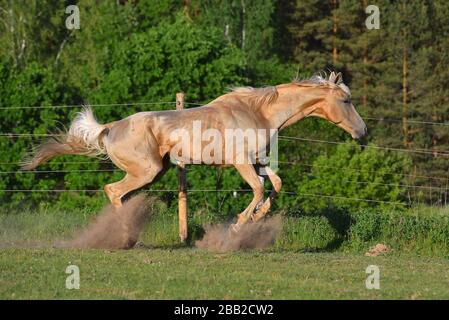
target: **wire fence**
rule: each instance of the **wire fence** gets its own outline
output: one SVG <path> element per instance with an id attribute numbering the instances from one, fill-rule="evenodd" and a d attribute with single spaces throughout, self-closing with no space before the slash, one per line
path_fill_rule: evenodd
<path id="1" fill-rule="evenodd" d="M 369 145 L 361 145 L 362 147 L 380 150 L 411 153 L 445 157 L 449 156 L 449 151 L 444 150 L 422 149 L 409 149 Z M 400 202 L 395 202 L 372 199 L 354 198 L 321 194 L 299 193 L 286 191 L 281 193 L 289 195 L 295 195 L 299 197 L 314 197 L 366 202 L 385 203 L 397 205 L 405 205 Z M 12 174 L 39 173 L 37 174 L 84 172 L 119 172 L 122 170 L 114 169 L 75 169 L 73 170 L 49 170 L 27 171 L 4 171 L 0 172 L 2 175 Z M 438 190 L 443 190 L 447 193 L 448 188 L 428 186 L 403 184 L 396 184 L 367 181 L 341 180 L 344 183 L 367 184 L 372 185 L 402 187 L 407 188 Z M 137 107 L 151 105 L 175 105 L 176 101 L 163 101 L 159 102 L 141 102 L 125 103 L 103 104 L 90 104 L 89 107 L 111 107 L 132 106 Z M 53 192 L 57 193 L 66 192 L 104 192 L 100 189 L 55 189 L 51 190 L 39 189 L 5 189 L 0 192 Z M 347 145 L 350 143 L 344 142 L 280 135 L 278 139 L 289 141 L 302 141 L 306 142 L 339 145 Z M 78 108 L 84 105 L 43 105 L 41 106 L 0 107 L 0 110 L 16 110 L 68 108 Z M 23 137 L 50 137 L 63 136 L 63 134 L 37 133 L 0 133 L 0 137 L 18 138 Z M 251 189 L 225 190 L 227 189 L 194 189 L 187 192 L 251 192 Z M 449 123 L 443 122 L 437 122 L 408 119 L 407 122 L 416 124 L 429 125 L 449 126 Z M 406 177 L 429 179 L 448 181 L 447 177 L 437 177 L 420 175 L 404 174 L 397 174 Z M 364 119 L 372 121 L 389 122 L 403 122 L 403 119 L 364 117 Z M 61 161 L 51 163 L 72 164 L 89 164 L 95 162 L 89 161 Z M 297 161 L 278 161 L 279 163 L 292 164 L 299 164 L 312 167 L 316 165 L 301 163 Z M 157 189 L 146 191 L 153 192 L 177 192 L 177 189 Z M 365 172 L 371 172 L 368 170 L 364 170 L 349 168 L 345 168 L 341 170 Z M 194 102 L 185 102 L 186 105 L 195 106 L 200 106 L 205 104 Z M 0 165 L 20 165 L 20 163 L 4 162 Z M 106 161 L 102 163 L 110 163 Z M 312 174 L 312 172 L 306 174 Z"/>
<path id="2" fill-rule="evenodd" d="M 46 109 L 69 108 L 79 108 L 84 106 L 97 107 L 112 107 L 131 106 L 136 107 L 150 105 L 157 105 L 174 104 L 177 102 L 172 101 L 148 102 L 143 101 L 143 102 L 118 103 L 98 104 L 92 104 L 84 103 L 86 104 L 63 105 L 52 105 L 30 106 L 22 106 L 18 107 L 14 106 L 10 107 L 0 107 L 0 110 L 40 109 Z M 433 125 L 442 126 L 449 126 L 449 122 L 424 121 L 422 120 L 407 119 L 406 122 L 413 124 Z M 383 122 L 404 122 L 404 119 L 388 118 L 380 118 L 364 116 L 363 119 L 367 120 Z M 184 102 L 185 105 L 196 106 L 202 106 L 208 103 L 192 102 Z"/>
<path id="3" fill-rule="evenodd" d="M 360 145 L 364 147 L 382 150 L 402 152 L 438 156 L 449 156 L 449 151 L 445 150 L 429 149 L 408 149 L 369 145 Z M 131 106 L 137 106 L 171 104 L 175 104 L 175 101 L 161 101 L 159 102 L 139 102 L 125 103 L 103 104 L 92 104 L 91 107 Z M 62 136 L 65 134 L 41 133 L 0 133 L 0 137 L 16 138 L 21 137 L 53 137 Z M 54 105 L 52 106 L 48 105 L 46 106 L 29 106 L 13 107 L 0 107 L 0 110 L 31 109 L 67 108 L 78 108 L 84 105 Z M 300 137 L 296 137 L 280 135 L 279 138 L 282 140 L 292 140 L 331 144 L 347 144 L 346 142 L 332 141 Z M 440 125 L 449 126 L 449 123 L 436 122 L 412 120 L 408 120 L 409 123 L 415 123 L 433 125 Z M 368 117 L 364 119 L 382 121 L 404 121 L 401 119 L 391 119 Z M 186 105 L 192 105 L 194 106 L 203 105 L 202 103 L 192 102 L 185 102 Z"/>
<path id="4" fill-rule="evenodd" d="M 432 191 L 441 191 L 443 195 L 448 193 L 448 187 L 443 187 L 412 185 L 400 184 L 384 183 L 368 181 L 340 180 L 339 183 L 350 184 L 373 185 L 398 187 L 418 189 L 426 189 Z M 302 197 L 313 197 L 357 201 L 364 201 L 370 203 L 399 204 L 404 205 L 404 203 L 381 200 L 373 199 L 354 198 L 350 197 L 336 196 L 321 194 L 299 193 L 288 191 L 282 191 L 281 193 L 293 196 Z M 40 193 L 45 192 L 63 193 L 64 192 L 104 192 L 100 189 L 4 189 L 0 191 L 9 193 L 18 192 L 31 193 L 36 192 Z M 0 174 L 35 173 L 51 173 L 94 172 L 124 172 L 118 169 L 81 169 L 79 170 L 50 170 L 28 171 L 22 171 L 0 172 Z M 247 192 L 252 192 L 252 189 L 192 189 L 187 192 Z M 150 192 L 178 192 L 178 189 L 154 189 L 146 191 Z M 305 175 L 310 175 L 313 173 L 308 173 Z"/>
<path id="5" fill-rule="evenodd" d="M 52 109 L 65 108 L 63 109 L 70 108 L 78 108 L 86 106 L 93 107 L 105 107 L 128 106 L 137 106 L 152 105 L 175 104 L 175 101 L 164 101 L 160 102 L 144 102 L 124 103 L 102 104 L 91 104 L 85 103 L 87 104 L 73 105 L 54 105 L 32 106 L 10 107 L 0 107 L 0 110 L 18 110 L 23 109 L 27 110 L 32 109 Z"/>
<path id="6" fill-rule="evenodd" d="M 3 175 L 12 174 L 33 174 L 54 173 L 77 173 L 90 172 L 88 173 L 95 172 L 125 172 L 119 169 L 74 169 L 72 170 L 42 170 L 24 171 L 20 170 L 14 171 L 0 171 L 0 174 L 5 174 Z"/>
<path id="7" fill-rule="evenodd" d="M 447 122 L 441 122 L 423 121 L 419 120 L 407 119 L 406 122 L 412 124 L 434 125 L 441 126 L 449 126 L 449 123 Z M 403 119 L 385 118 L 365 117 L 361 117 L 365 120 L 370 120 L 382 122 L 398 122 L 403 123 L 404 121 Z"/>
<path id="8" fill-rule="evenodd" d="M 426 154 L 434 156 L 449 156 L 449 151 L 443 150 L 421 149 L 409 149 L 389 147 L 370 145 L 359 144 L 359 146 L 364 148 L 368 148 L 380 150 L 392 151 L 410 153 L 422 154 Z M 279 139 L 283 140 L 292 141 L 303 141 L 317 143 L 321 143 L 339 145 L 351 145 L 350 143 L 337 141 L 333 141 L 317 139 L 313 139 L 300 137 L 295 137 L 289 136 L 279 135 Z"/>
<path id="9" fill-rule="evenodd" d="M 388 173 L 389 176 L 415 179 L 432 180 L 438 180 L 442 181 L 449 182 L 449 177 L 445 177 L 439 176 L 441 177 L 422 175 L 418 174 L 396 173 Z M 276 161 L 280 164 L 287 164 L 303 166 L 314 168 L 320 168 L 335 169 L 335 166 L 329 165 L 321 165 L 305 163 L 301 161 Z M 378 171 L 374 170 L 363 169 L 349 168 L 340 168 L 338 169 L 347 172 L 371 173 L 378 173 Z"/>
<path id="10" fill-rule="evenodd" d="M 21 170 L 9 171 L 0 171 L 0 174 L 15 174 L 38 173 L 59 173 L 82 172 L 120 172 L 120 169 L 74 169 L 72 170 L 41 170 L 25 171 Z M 449 182 L 449 177 L 420 175 L 418 174 L 396 173 L 389 173 L 388 176 L 399 177 L 405 177 L 413 179 L 434 180 Z M 57 161 L 53 160 L 47 163 L 53 165 L 58 164 L 62 165 L 81 164 L 95 164 L 112 165 L 111 161 L 63 161 Z M 299 160 L 293 161 L 271 161 L 281 164 L 297 165 L 301 166 L 321 168 L 329 168 L 334 169 L 335 167 L 331 165 L 320 165 L 305 163 Z M 373 173 L 377 173 L 379 171 L 373 170 L 350 168 L 340 168 L 338 169 L 347 172 Z M 17 162 L 0 162 L 0 165 L 20 166 L 23 163 Z M 186 168 L 187 171 L 198 166 L 191 166 Z"/>
<path id="11" fill-rule="evenodd" d="M 360 144 L 361 147 L 380 150 L 400 152 L 409 153 L 419 154 L 430 155 L 434 157 L 440 156 L 449 157 L 449 151 L 445 150 L 421 149 L 409 149 L 389 147 L 372 145 L 366 145 Z M 308 138 L 291 136 L 279 135 L 279 140 L 294 141 L 303 141 L 307 142 L 327 144 L 342 145 L 350 145 L 350 143 L 346 142 L 325 140 Z M 51 137 L 64 136 L 64 134 L 56 134 L 34 133 L 0 133 L 0 137 L 7 137 L 11 138 L 16 137 Z"/>
<path id="12" fill-rule="evenodd" d="M 21 174 L 44 174 L 55 173 L 59 174 L 64 173 L 82 173 L 105 172 L 124 172 L 123 170 L 117 169 L 75 169 L 73 170 L 46 170 L 24 171 L 0 171 L 0 175 Z M 430 186 L 417 185 L 403 184 L 387 183 L 371 181 L 344 180 L 343 180 L 340 180 L 339 183 L 348 184 L 370 185 L 373 186 L 383 186 L 405 188 L 421 189 L 430 190 L 442 190 L 446 191 L 449 189 L 446 187 Z M 302 174 L 305 176 L 310 176 L 316 174 L 312 172 Z M 188 171 L 192 170 L 195 166 L 188 168 Z M 441 178 L 446 182 L 449 178 Z"/>
<path id="13" fill-rule="evenodd" d="M 104 160 L 99 162 L 97 161 L 57 161 L 53 160 L 47 163 L 56 164 L 109 164 L 112 162 L 108 161 L 104 161 Z M 22 164 L 19 162 L 0 162 L 0 165 L 8 165 L 19 166 Z M 91 158 L 94 159 L 99 159 L 97 158 Z"/>
<path id="14" fill-rule="evenodd" d="M 374 203 L 378 203 L 401 206 L 406 206 L 406 204 L 401 202 L 388 201 L 372 199 L 359 198 L 351 197 L 335 196 L 322 194 L 302 193 L 283 191 L 279 193 L 292 196 L 303 197 L 313 197 L 333 199 L 342 200 L 363 202 Z M 56 193 L 73 192 L 79 193 L 80 192 L 104 192 L 104 190 L 98 189 L 7 189 L 3 190 L 0 190 L 0 192 L 27 192 L 31 193 L 36 192 L 52 192 Z M 221 192 L 244 193 L 249 193 L 253 191 L 250 189 L 191 189 L 186 191 L 189 193 L 200 193 L 215 192 L 213 193 Z M 176 193 L 180 190 L 176 189 L 151 189 L 145 191 L 148 192 L 157 193 L 162 192 L 169 192 Z M 270 192 L 268 189 L 264 192 Z"/>

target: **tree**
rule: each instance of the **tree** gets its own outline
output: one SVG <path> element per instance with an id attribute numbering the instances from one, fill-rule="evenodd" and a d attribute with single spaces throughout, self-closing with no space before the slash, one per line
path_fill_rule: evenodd
<path id="1" fill-rule="evenodd" d="M 37 61 L 50 64 L 54 63 L 59 53 L 64 47 L 65 39 L 69 35 L 69 30 L 62 28 L 66 16 L 64 12 L 65 5 L 65 1 L 61 0 L 54 1 L 50 0 L 34 1 L 8 1 L 4 0 L 0 2 L 0 27 L 0 47 L 3 49 L 0 54 L 6 58 L 10 58 L 13 65 L 20 68 L 25 66 L 28 62 Z"/>
<path id="2" fill-rule="evenodd" d="M 278 48 L 274 46 L 274 41 L 273 37 L 274 31 L 273 17 L 275 9 L 275 5 L 276 1 L 270 0 L 235 0 L 231 1 L 215 0 L 209 0 L 207 1 L 192 1 L 189 12 L 194 21 L 205 27 L 216 26 L 221 29 L 222 35 L 224 39 L 241 49 L 245 55 L 247 66 L 245 71 L 245 75 L 250 81 L 251 85 L 257 86 L 261 86 L 269 84 L 276 84 L 290 80 L 294 75 L 294 70 L 290 69 L 290 66 L 281 64 L 279 57 L 277 56 Z"/>
<path id="3" fill-rule="evenodd" d="M 185 91 L 190 101 L 203 101 L 222 94 L 224 89 L 229 86 L 242 84 L 244 79 L 241 75 L 245 65 L 245 59 L 240 50 L 223 39 L 218 29 L 204 29 L 194 24 L 183 14 L 178 14 L 173 22 L 165 21 L 148 30 L 129 35 L 124 35 L 121 42 L 116 39 L 108 52 L 100 54 L 94 58 L 101 71 L 97 73 L 96 83 L 81 80 L 78 82 L 68 78 L 64 81 L 58 81 L 56 71 L 51 68 L 46 68 L 36 63 L 30 63 L 23 71 L 8 67 L 8 60 L 2 61 L 0 71 L 2 77 L 1 96 L 1 105 L 7 108 L 1 112 L 3 117 L 2 132 L 29 133 L 45 133 L 53 131 L 58 126 L 57 121 L 67 125 L 77 109 L 67 108 L 22 109 L 12 111 L 12 107 L 70 104 L 81 96 L 93 104 L 117 103 L 135 101 L 173 101 L 177 91 Z M 97 189 L 108 181 L 118 180 L 123 173 L 79 173 L 78 169 L 113 169 L 111 165 L 92 160 L 92 164 L 61 164 L 60 162 L 80 160 L 73 156 L 60 158 L 54 163 L 46 164 L 42 169 L 60 169 L 64 167 L 68 172 L 53 174 L 19 174 L 14 178 L 4 180 L 4 189 Z M 13 152 L 2 155 L 2 162 L 14 163 L 19 161 L 31 144 L 31 139 L 2 137 L 2 147 Z M 137 105 L 128 108 L 118 107 L 95 108 L 95 114 L 102 123 L 120 119 L 145 107 Z M 80 65 L 76 53 L 79 49 L 78 44 L 69 42 L 67 46 L 63 66 L 71 66 L 70 58 L 74 56 L 74 65 Z M 202 179 L 191 181 L 194 187 L 201 188 L 207 179 L 214 182 L 214 172 L 212 168 L 201 172 Z M 163 178 L 159 187 L 176 190 L 176 171 Z M 174 109 L 174 104 L 151 105 L 151 110 Z M 40 201 L 53 199 L 52 194 L 38 193 L 33 198 Z M 20 193 L 13 193 L 14 197 L 25 197 Z M 110 39 L 102 39 L 108 47 Z M 100 17 L 109 17 L 106 13 Z M 4 194 L 8 199 L 11 194 Z"/>

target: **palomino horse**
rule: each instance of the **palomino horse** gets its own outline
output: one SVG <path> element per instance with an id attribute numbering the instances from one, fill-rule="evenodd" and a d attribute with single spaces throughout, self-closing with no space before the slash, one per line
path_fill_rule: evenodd
<path id="1" fill-rule="evenodd" d="M 102 125 L 97 122 L 91 110 L 87 108 L 74 119 L 68 132 L 63 138 L 52 140 L 41 145 L 31 159 L 24 164 L 23 169 L 33 169 L 54 156 L 66 154 L 79 154 L 93 156 L 105 153 L 115 165 L 128 174 L 120 181 L 106 185 L 104 189 L 112 204 L 116 207 L 122 206 L 121 198 L 128 193 L 150 183 L 164 172 L 167 168 L 174 149 L 179 148 L 180 139 L 184 136 L 194 136 L 195 122 L 199 122 L 203 130 L 211 129 L 214 133 L 226 137 L 225 130 L 264 130 L 268 132 L 277 131 L 289 126 L 306 117 L 314 116 L 326 119 L 349 133 L 356 140 L 367 133 L 366 125 L 353 106 L 349 88 L 343 83 L 341 74 L 332 72 L 329 77 L 315 76 L 306 80 L 257 89 L 249 87 L 237 88 L 201 107 L 176 111 L 141 112 L 118 121 Z M 253 199 L 246 209 L 239 215 L 235 230 L 251 218 L 256 221 L 264 217 L 268 211 L 274 198 L 281 188 L 281 179 L 269 167 L 265 166 L 265 173 L 273 184 L 273 189 L 268 198 L 263 203 L 264 187 L 256 169 L 264 165 L 260 160 L 259 154 L 264 148 L 268 148 L 269 142 L 261 146 L 243 148 L 245 159 L 255 159 L 255 161 L 236 161 L 236 155 L 227 155 L 215 161 L 206 161 L 196 154 L 182 150 L 182 162 L 203 163 L 220 166 L 233 165 L 253 190 Z M 217 155 L 230 141 L 220 137 L 213 141 L 223 143 L 214 150 Z M 180 130 L 184 133 L 176 135 L 173 133 Z M 206 147 L 201 143 L 201 148 Z"/>

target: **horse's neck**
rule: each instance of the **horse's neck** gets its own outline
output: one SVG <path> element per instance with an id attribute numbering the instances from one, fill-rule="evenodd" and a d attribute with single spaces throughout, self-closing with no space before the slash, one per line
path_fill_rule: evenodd
<path id="1" fill-rule="evenodd" d="M 314 105 L 321 99 L 315 95 L 302 95 L 300 98 L 287 94 L 280 94 L 277 100 L 267 108 L 266 117 L 269 121 L 272 128 L 282 129 L 293 124 L 307 116 L 314 110 Z"/>

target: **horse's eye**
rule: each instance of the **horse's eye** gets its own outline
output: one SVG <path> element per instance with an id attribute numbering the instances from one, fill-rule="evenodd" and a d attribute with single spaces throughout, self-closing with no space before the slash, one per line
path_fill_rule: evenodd
<path id="1" fill-rule="evenodd" d="M 343 101 L 345 104 L 350 104 L 351 102 L 351 100 L 349 99 L 347 99 Z"/>

